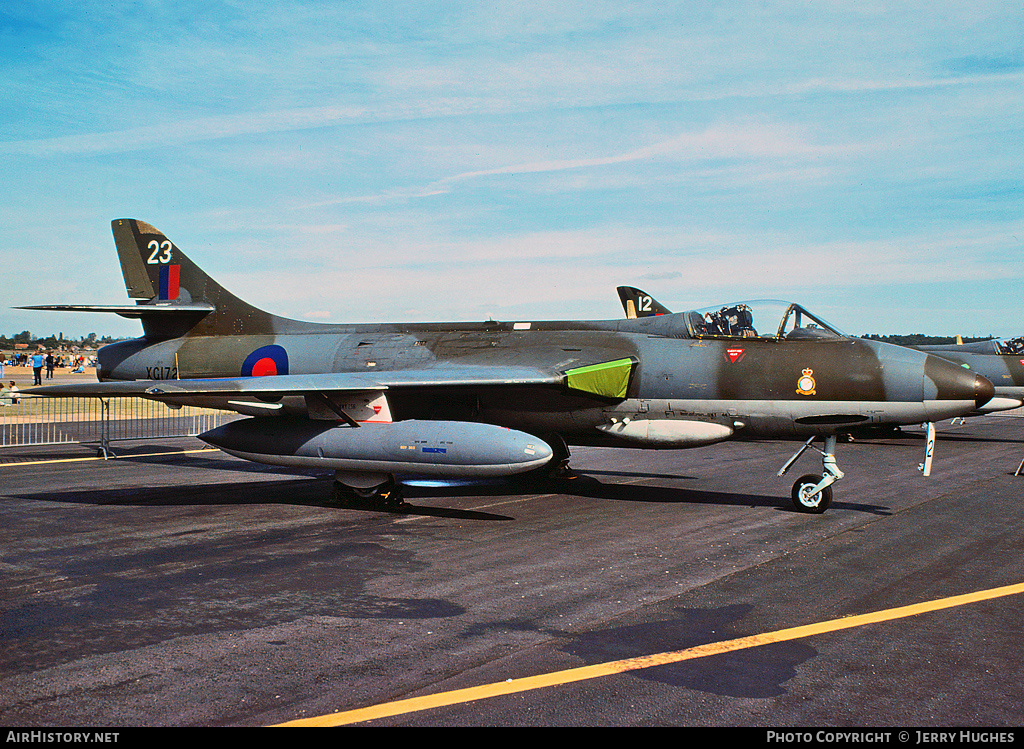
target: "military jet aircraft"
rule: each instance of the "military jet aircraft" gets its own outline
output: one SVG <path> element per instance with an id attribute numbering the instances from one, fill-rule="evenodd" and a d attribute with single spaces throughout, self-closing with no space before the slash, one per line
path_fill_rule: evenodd
<path id="1" fill-rule="evenodd" d="M 1024 337 L 1009 339 L 980 341 L 966 344 L 958 343 L 912 346 L 908 347 L 940 356 L 982 375 L 994 385 L 994 397 L 971 415 L 979 415 L 1021 407 L 1024 403 Z M 650 294 L 631 286 L 621 286 L 616 289 L 627 317 L 632 318 L 657 315 L 671 314 L 670 310 L 653 298 Z M 709 315 L 726 315 L 726 308 L 709 310 Z"/>
<path id="2" fill-rule="evenodd" d="M 902 424 L 928 422 L 969 412 L 992 398 L 992 383 L 942 358 L 882 343 L 848 338 L 796 304 L 756 309 L 727 332 L 709 327 L 708 319 L 696 312 L 604 321 L 514 321 L 510 322 L 315 324 L 282 318 L 245 303 L 216 283 L 156 228 L 134 219 L 117 219 L 112 228 L 128 294 L 135 305 L 44 305 L 32 309 L 110 312 L 142 321 L 143 337 L 102 347 L 98 354 L 98 382 L 35 388 L 28 392 L 49 396 L 137 396 L 175 405 L 211 406 L 250 416 L 204 433 L 200 438 L 232 455 L 268 464 L 334 469 L 336 493 L 396 502 L 403 476 L 507 476 L 565 465 L 571 444 L 666 449 L 708 445 L 740 435 L 755 438 L 796 438 L 825 439 L 821 473 L 804 476 L 793 486 L 793 502 L 800 511 L 821 513 L 831 504 L 832 484 L 843 475 L 834 458 L 836 435 L 852 424 Z"/>

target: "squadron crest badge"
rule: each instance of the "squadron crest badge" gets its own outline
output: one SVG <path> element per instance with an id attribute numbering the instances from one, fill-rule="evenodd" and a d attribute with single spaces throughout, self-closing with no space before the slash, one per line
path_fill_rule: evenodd
<path id="1" fill-rule="evenodd" d="M 816 391 L 816 383 L 814 378 L 812 369 L 807 368 L 802 371 L 802 376 L 798 379 L 796 392 L 801 395 L 814 395 Z"/>

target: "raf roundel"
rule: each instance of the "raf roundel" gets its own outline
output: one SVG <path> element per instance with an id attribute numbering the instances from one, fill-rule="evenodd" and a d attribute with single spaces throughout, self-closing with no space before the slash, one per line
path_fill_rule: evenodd
<path id="1" fill-rule="evenodd" d="M 283 375 L 288 374 L 288 356 L 284 348 L 278 345 L 268 345 L 255 350 L 247 356 L 242 366 L 241 376 L 260 376 Z"/>

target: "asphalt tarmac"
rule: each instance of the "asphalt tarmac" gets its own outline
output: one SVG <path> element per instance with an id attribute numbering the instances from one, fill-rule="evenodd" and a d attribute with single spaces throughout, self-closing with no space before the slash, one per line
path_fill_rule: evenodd
<path id="1" fill-rule="evenodd" d="M 242 462 L 189 439 L 121 444 L 116 459 L 100 461 L 86 445 L 0 451 L 0 726 L 42 727 L 344 725 L 381 726 L 500 726 L 1017 727 L 1024 716 L 1024 660 L 1021 656 L 1024 591 L 1024 476 L 1013 475 L 1024 456 L 1024 419 L 1008 414 L 940 425 L 932 476 L 922 477 L 923 431 L 839 445 L 838 465 L 846 473 L 826 514 L 794 512 L 789 487 L 800 474 L 820 471 L 818 454 L 806 453 L 785 478 L 775 474 L 799 444 L 740 441 L 686 451 L 574 449 L 576 478 L 552 485 L 476 484 L 407 487 L 406 506 L 396 511 L 333 506 L 330 473 L 279 469 Z"/>

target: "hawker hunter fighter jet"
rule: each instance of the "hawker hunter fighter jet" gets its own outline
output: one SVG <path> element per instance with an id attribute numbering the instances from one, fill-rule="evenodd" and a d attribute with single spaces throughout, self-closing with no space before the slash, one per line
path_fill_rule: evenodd
<path id="1" fill-rule="evenodd" d="M 743 307 L 728 329 L 697 312 L 605 321 L 313 324 L 278 317 L 241 301 L 214 281 L 157 229 L 138 220 L 120 219 L 111 223 L 127 289 L 135 305 L 50 305 L 36 309 L 107 311 L 141 320 L 144 336 L 100 349 L 97 383 L 43 387 L 29 392 L 51 396 L 137 396 L 170 404 L 215 407 L 250 416 L 202 434 L 201 439 L 231 454 L 261 463 L 333 469 L 338 493 L 393 499 L 406 476 L 479 477 L 505 476 L 561 466 L 569 459 L 568 444 L 667 449 L 707 445 L 739 436 L 765 438 L 824 439 L 823 471 L 800 478 L 793 490 L 793 503 L 804 512 L 823 512 L 831 500 L 833 482 L 842 477 L 834 456 L 835 436 L 852 425 L 916 424 L 968 413 L 993 396 L 990 382 L 938 356 L 844 336 L 797 305 Z"/>
<path id="2" fill-rule="evenodd" d="M 910 346 L 909 347 L 942 357 L 973 371 L 988 379 L 994 385 L 994 397 L 970 415 L 979 415 L 1021 407 L 1024 403 L 1024 336 L 1010 339 L 978 341 L 966 344 L 962 343 Z M 649 294 L 635 287 L 620 286 L 617 291 L 627 318 L 645 317 L 672 313 Z M 729 305 L 705 311 L 708 318 L 721 318 L 726 326 L 730 325 L 727 318 L 735 319 L 735 313 L 728 313 Z"/>

